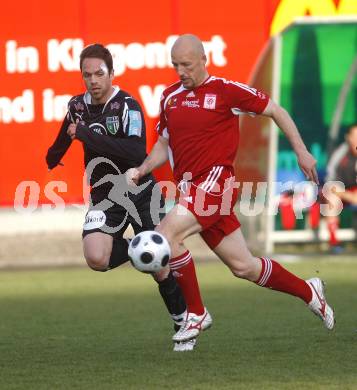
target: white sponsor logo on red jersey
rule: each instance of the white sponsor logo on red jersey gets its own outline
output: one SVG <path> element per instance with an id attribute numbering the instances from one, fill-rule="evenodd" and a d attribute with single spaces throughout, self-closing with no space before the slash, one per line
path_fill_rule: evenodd
<path id="1" fill-rule="evenodd" d="M 186 100 L 182 102 L 182 106 L 186 106 L 192 108 L 198 108 L 200 107 L 199 103 L 199 99 L 195 100 Z"/>
<path id="2" fill-rule="evenodd" d="M 204 103 L 204 108 L 209 109 L 215 109 L 216 105 L 216 100 L 217 96 L 214 94 L 205 94 Z"/>

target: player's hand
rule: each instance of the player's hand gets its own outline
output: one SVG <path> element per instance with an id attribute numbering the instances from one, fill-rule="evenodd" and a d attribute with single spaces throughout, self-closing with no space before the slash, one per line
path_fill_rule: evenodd
<path id="1" fill-rule="evenodd" d="M 140 177 L 140 171 L 136 168 L 131 168 L 127 170 L 125 174 L 126 176 L 126 180 L 129 186 L 135 186 L 138 184 Z"/>
<path id="2" fill-rule="evenodd" d="M 302 171 L 305 175 L 307 179 L 317 184 L 319 184 L 318 175 L 317 176 L 316 165 L 316 161 L 314 157 L 306 150 L 302 151 L 304 152 L 297 153 L 298 161 L 298 163 Z"/>
<path id="3" fill-rule="evenodd" d="M 73 141 L 75 139 L 76 133 L 76 129 L 77 125 L 72 123 L 68 126 L 67 133 Z"/>
<path id="4" fill-rule="evenodd" d="M 77 125 L 79 122 L 79 118 L 78 120 L 77 118 L 76 123 L 72 123 L 68 126 L 67 133 L 69 135 L 72 140 L 74 140 L 76 136 L 76 131 Z"/>

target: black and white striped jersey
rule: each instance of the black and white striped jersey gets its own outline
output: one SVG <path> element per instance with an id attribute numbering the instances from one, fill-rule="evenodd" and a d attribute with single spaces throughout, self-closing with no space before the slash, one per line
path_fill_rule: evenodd
<path id="1" fill-rule="evenodd" d="M 126 92 L 115 86 L 112 95 L 105 104 L 91 104 L 91 97 L 88 92 L 73 97 L 68 104 L 68 111 L 55 141 L 49 149 L 46 157 L 47 165 L 51 169 L 57 166 L 72 143 L 71 139 L 67 134 L 68 125 L 78 122 L 75 138 L 82 142 L 84 151 L 84 160 L 86 168 L 94 163 L 95 169 L 91 170 L 90 183 L 92 185 L 107 174 L 118 174 L 118 169 L 122 174 L 131 167 L 139 166 L 146 157 L 146 132 L 143 112 L 138 102 Z"/>

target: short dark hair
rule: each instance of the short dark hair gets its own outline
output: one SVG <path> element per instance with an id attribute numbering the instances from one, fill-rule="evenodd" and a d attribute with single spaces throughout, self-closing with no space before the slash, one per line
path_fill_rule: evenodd
<path id="1" fill-rule="evenodd" d="M 88 46 L 83 49 L 80 55 L 80 69 L 82 72 L 82 67 L 84 59 L 87 58 L 97 58 L 102 59 L 105 63 L 110 74 L 113 70 L 113 59 L 111 54 L 109 50 L 101 44 L 96 43 Z"/>

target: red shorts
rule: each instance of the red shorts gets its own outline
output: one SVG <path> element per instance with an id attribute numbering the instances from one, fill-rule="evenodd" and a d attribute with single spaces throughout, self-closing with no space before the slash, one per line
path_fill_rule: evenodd
<path id="1" fill-rule="evenodd" d="M 179 204 L 183 206 L 194 214 L 198 222 L 202 227 L 201 235 L 204 240 L 211 249 L 215 248 L 222 240 L 225 237 L 240 227 L 240 223 L 234 213 L 233 208 L 237 200 L 237 190 L 234 177 L 233 168 L 220 166 L 215 166 L 210 171 L 191 181 L 182 180 L 178 186 L 180 193 Z"/>

